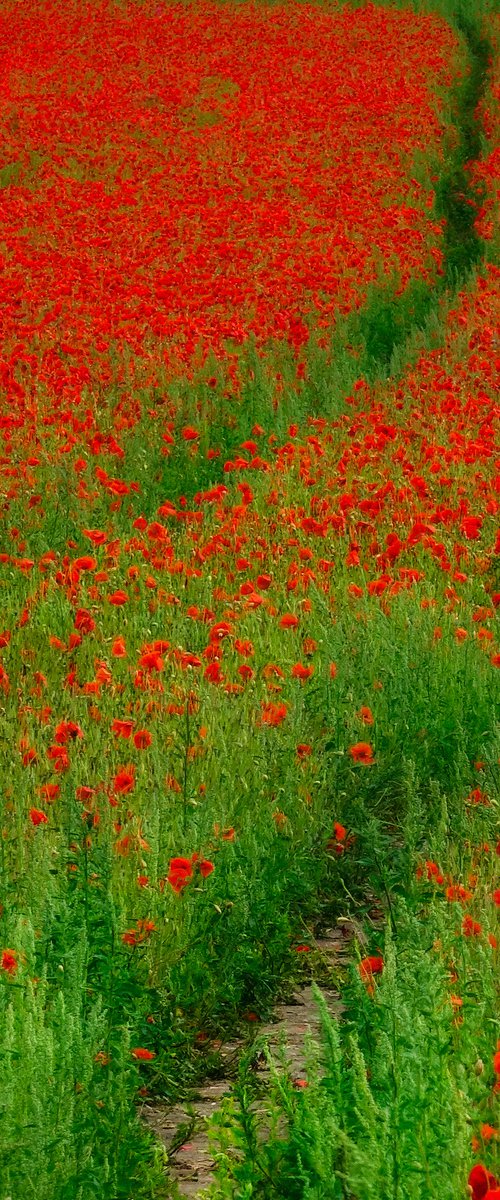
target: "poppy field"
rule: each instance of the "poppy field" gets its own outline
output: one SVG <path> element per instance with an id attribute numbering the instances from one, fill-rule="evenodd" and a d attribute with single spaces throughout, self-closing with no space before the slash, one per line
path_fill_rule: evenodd
<path id="1" fill-rule="evenodd" d="M 500 822 L 500 542 L 498 170 L 498 19 L 489 0 L 383 3 L 109 0 L 6 0 L 0 11 L 3 72 L 0 84 L 0 748 L 0 1200 L 158 1200 L 176 1195 L 167 1156 L 140 1116 L 144 1098 L 172 1103 L 221 1071 L 220 1046 L 237 1033 L 251 1039 L 278 999 L 304 979 L 325 982 L 314 938 L 347 911 L 366 931 L 337 982 L 346 1011 L 333 1022 L 318 992 L 324 1045 L 310 1048 L 308 1078 L 294 1080 L 273 1064 L 263 1134 L 251 1104 L 254 1082 L 249 1058 L 210 1131 L 216 1168 L 211 1200 L 497 1200 L 500 1195 Z"/>

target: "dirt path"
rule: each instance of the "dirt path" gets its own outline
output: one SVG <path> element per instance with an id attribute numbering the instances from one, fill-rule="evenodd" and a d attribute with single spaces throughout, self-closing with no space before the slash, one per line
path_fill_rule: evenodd
<path id="1" fill-rule="evenodd" d="M 213 1182 L 212 1165 L 206 1130 L 206 1121 L 220 1105 L 222 1098 L 231 1093 L 231 1072 L 246 1044 L 243 1039 L 237 1039 L 221 1047 L 222 1062 L 227 1064 L 227 1074 L 216 1081 L 212 1080 L 200 1088 L 191 1101 L 171 1106 L 153 1102 L 144 1104 L 140 1113 L 165 1146 L 169 1157 L 169 1176 L 177 1187 L 177 1196 L 195 1198 Z M 276 1048 L 284 1036 L 286 1040 L 289 1071 L 293 1080 L 304 1076 L 304 1036 L 308 1028 L 315 1036 L 319 1030 L 319 1016 L 313 999 L 311 986 L 307 985 L 294 993 L 289 1002 L 276 1007 L 274 1020 L 267 1024 L 256 1026 L 256 1032 L 267 1035 L 270 1048 Z M 328 932 L 325 937 L 314 941 L 314 948 L 324 959 L 325 973 L 346 961 L 354 934 L 361 943 L 364 939 L 361 929 L 351 921 L 344 921 Z M 338 992 L 332 989 L 321 987 L 330 1011 L 334 1016 L 339 1016 L 343 1009 Z M 256 1065 L 264 1080 L 267 1067 L 264 1063 Z"/>

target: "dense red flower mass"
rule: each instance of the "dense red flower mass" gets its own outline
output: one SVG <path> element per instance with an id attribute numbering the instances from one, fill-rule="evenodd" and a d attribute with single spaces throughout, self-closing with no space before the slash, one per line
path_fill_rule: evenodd
<path id="1" fill-rule="evenodd" d="M 431 278 L 441 263 L 440 226 L 431 220 L 432 182 L 418 183 L 410 163 L 415 152 L 438 142 L 440 131 L 430 84 L 449 84 L 456 43 L 450 28 L 433 16 L 406 21 L 405 14 L 374 8 L 326 13 L 309 4 L 227 9 L 208 2 L 191 9 L 148 2 L 121 12 L 112 3 L 82 5 L 72 13 L 59 3 L 24 0 L 0 16 L 0 41 L 6 48 L 0 86 L 0 126 L 5 177 L 0 195 L 3 249 L 0 266 L 2 372 L 16 400 L 31 394 L 35 379 L 75 400 L 92 380 L 106 385 L 110 378 L 110 346 L 147 357 L 152 338 L 162 340 L 165 365 L 189 364 L 198 345 L 228 356 L 252 333 L 260 345 L 274 335 L 299 348 L 308 337 L 307 314 L 316 313 L 316 325 L 329 327 L 338 312 L 357 306 L 381 266 L 398 271 L 402 285 L 414 274 Z M 186 423 L 182 437 L 197 441 L 198 429 Z"/>

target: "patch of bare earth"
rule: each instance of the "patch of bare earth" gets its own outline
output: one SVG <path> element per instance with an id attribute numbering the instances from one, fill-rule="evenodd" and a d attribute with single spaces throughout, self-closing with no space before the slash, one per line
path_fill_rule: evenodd
<path id="1" fill-rule="evenodd" d="M 231 1072 L 246 1044 L 242 1038 L 221 1046 L 221 1062 L 227 1064 L 227 1073 L 218 1080 L 211 1080 L 201 1087 L 190 1101 L 184 1101 L 173 1106 L 152 1101 L 142 1105 L 141 1115 L 164 1145 L 168 1155 L 168 1169 L 174 1196 L 195 1198 L 213 1182 L 213 1164 L 207 1136 L 207 1120 L 219 1107 L 223 1098 L 231 1093 Z M 305 1076 L 304 1040 L 307 1029 L 316 1037 L 319 1033 L 319 1014 L 313 998 L 312 985 L 306 985 L 295 992 L 288 1002 L 277 1005 L 273 1021 L 255 1028 L 259 1035 L 265 1034 L 271 1051 L 279 1046 L 284 1038 L 286 1044 L 288 1068 L 291 1078 L 295 1080 Z M 314 948 L 323 961 L 326 975 L 345 963 L 353 935 L 360 943 L 364 941 L 363 933 L 356 923 L 347 921 L 341 922 L 324 937 L 314 941 Z M 321 988 L 330 1012 L 338 1018 L 344 1009 L 338 992 L 328 987 Z M 259 1060 L 256 1067 L 264 1086 L 267 1064 Z"/>

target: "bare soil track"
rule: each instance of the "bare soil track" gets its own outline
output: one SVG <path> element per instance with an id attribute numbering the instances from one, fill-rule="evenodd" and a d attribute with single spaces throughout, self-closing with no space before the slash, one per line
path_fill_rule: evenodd
<path id="1" fill-rule="evenodd" d="M 165 1146 L 168 1154 L 169 1176 L 177 1187 L 179 1197 L 196 1197 L 213 1182 L 213 1166 L 207 1134 L 207 1120 L 219 1107 L 223 1098 L 230 1094 L 235 1065 L 245 1045 L 244 1039 L 236 1039 L 221 1046 L 221 1060 L 226 1072 L 220 1079 L 207 1081 L 191 1100 L 171 1106 L 153 1101 L 143 1104 L 141 1115 Z M 308 984 L 294 993 L 287 1002 L 277 1005 L 273 1021 L 256 1027 L 256 1033 L 266 1035 L 271 1051 L 285 1039 L 288 1069 L 292 1080 L 304 1077 L 304 1038 L 308 1029 L 315 1037 L 319 1032 L 319 1014 L 313 998 L 312 986 Z M 346 960 L 353 935 L 361 942 L 365 941 L 362 931 L 352 920 L 342 921 L 314 943 L 315 950 L 322 955 L 326 970 L 341 966 Z M 338 991 L 328 988 L 322 988 L 330 1012 L 338 1018 L 344 1009 Z M 266 1062 L 258 1060 L 256 1068 L 264 1086 L 268 1070 Z"/>

